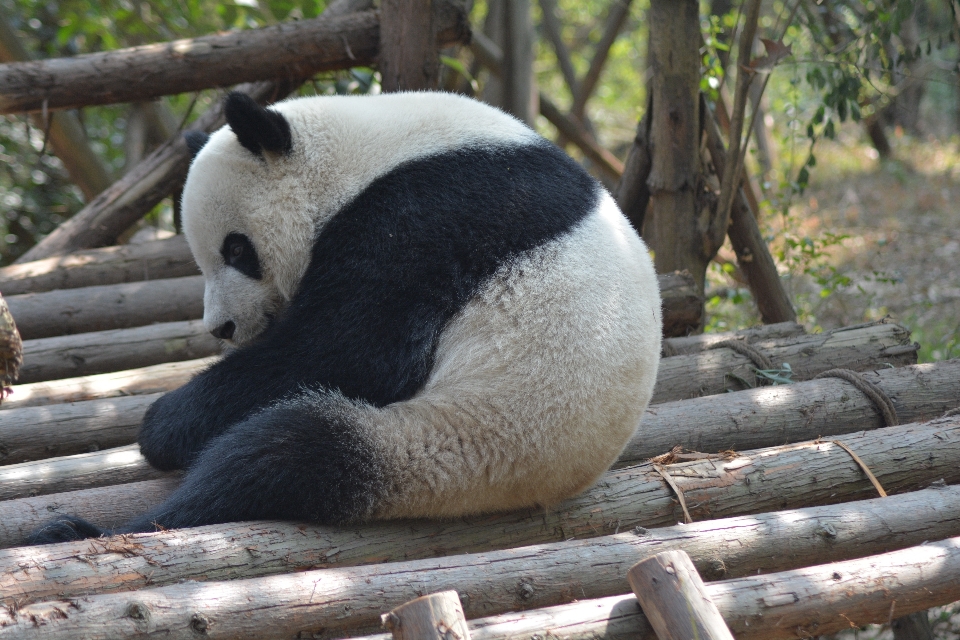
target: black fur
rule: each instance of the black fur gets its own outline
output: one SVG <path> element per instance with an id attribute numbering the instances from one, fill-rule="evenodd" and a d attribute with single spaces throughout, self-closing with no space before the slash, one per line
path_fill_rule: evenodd
<path id="1" fill-rule="evenodd" d="M 183 137 L 190 152 L 192 157 L 195 157 L 206 144 L 209 139 L 209 135 L 206 132 L 194 130 L 183 132 Z"/>
<path id="2" fill-rule="evenodd" d="M 230 233 L 224 239 L 220 252 L 226 264 L 236 269 L 248 277 L 258 280 L 262 278 L 262 271 L 258 255 L 253 245 L 247 236 L 239 233 Z"/>
<path id="3" fill-rule="evenodd" d="M 594 180 L 557 148 L 547 142 L 519 148 L 484 148 L 446 153 L 400 166 L 374 182 L 319 232 L 303 282 L 287 310 L 252 344 L 231 353 L 183 387 L 160 398 L 146 413 L 139 436 L 142 453 L 159 469 L 191 467 L 181 488 L 164 504 L 123 530 L 149 530 L 155 523 L 165 527 L 198 525 L 248 518 L 277 517 L 339 523 L 365 514 L 381 497 L 383 474 L 374 449 L 364 440 L 346 408 L 330 409 L 342 397 L 381 407 L 413 396 L 429 374 L 437 341 L 447 323 L 503 264 L 569 231 L 596 207 L 600 191 Z"/>
<path id="4" fill-rule="evenodd" d="M 224 114 L 228 124 L 237 137 L 242 146 L 259 156 L 265 151 L 281 154 L 289 153 L 292 149 L 292 136 L 289 123 L 279 112 L 263 108 L 248 95 L 240 92 L 230 92 L 227 97 L 224 106 Z"/>

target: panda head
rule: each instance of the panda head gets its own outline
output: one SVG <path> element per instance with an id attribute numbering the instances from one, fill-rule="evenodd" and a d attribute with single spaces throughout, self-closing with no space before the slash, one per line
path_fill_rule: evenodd
<path id="1" fill-rule="evenodd" d="M 249 342 L 262 332 L 293 296 L 307 264 L 317 216 L 317 197 L 308 193 L 305 169 L 318 163 L 306 161 L 303 141 L 295 136 L 289 120 L 277 110 L 263 108 L 243 93 L 230 93 L 223 108 L 228 125 L 209 136 L 198 132 L 186 136 L 187 145 L 195 154 L 182 195 L 182 222 L 188 242 L 205 279 L 204 325 L 213 335 L 238 346 Z"/>

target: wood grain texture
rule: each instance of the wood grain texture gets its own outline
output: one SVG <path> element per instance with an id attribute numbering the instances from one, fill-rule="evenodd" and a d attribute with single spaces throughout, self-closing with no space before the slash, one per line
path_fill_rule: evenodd
<path id="1" fill-rule="evenodd" d="M 164 323 L 128 329 L 111 330 L 25 341 L 24 347 L 25 362 L 20 377 L 20 383 L 30 383 L 119 371 L 165 363 L 203 358 L 220 353 L 220 342 L 207 332 L 200 319 L 182 322 Z"/>
<path id="2" fill-rule="evenodd" d="M 383 626 L 390 630 L 393 640 L 470 640 L 469 631 L 460 600 L 456 591 L 449 590 L 420 597 L 403 604 L 382 615 Z"/>
<path id="3" fill-rule="evenodd" d="M 870 483 L 845 451 L 830 443 L 798 445 L 748 453 L 729 461 L 702 461 L 664 466 L 692 502 L 697 522 L 657 533 L 647 529 L 676 525 L 679 513 L 674 495 L 649 465 L 605 474 L 593 488 L 546 511 L 539 509 L 439 522 L 425 521 L 388 522 L 341 528 L 293 523 L 267 522 L 234 523 L 126 537 L 120 548 L 115 539 L 101 548 L 86 541 L 48 547 L 0 551 L 0 576 L 11 575 L 0 591 L 25 599 L 134 589 L 193 580 L 225 580 L 263 576 L 322 567 L 391 562 L 563 541 L 555 565 L 566 566 L 560 558 L 588 556 L 609 569 L 602 572 L 574 571 L 565 577 L 525 573 L 523 561 L 554 558 L 542 550 L 534 554 L 516 552 L 515 576 L 536 575 L 534 590 L 553 583 L 556 593 L 579 594 L 581 589 L 618 589 L 629 566 L 649 554 L 669 548 L 684 548 L 693 556 L 703 577 L 714 580 L 808 564 L 811 556 L 827 560 L 883 551 L 960 533 L 960 488 L 919 490 L 939 480 L 959 482 L 960 418 L 935 424 L 888 428 L 849 441 L 892 493 L 915 492 L 876 500 Z M 144 503 L 159 503 L 173 487 L 169 480 L 146 482 L 0 502 L 0 547 L 22 545 L 25 535 L 59 512 L 79 513 L 101 526 L 113 526 L 142 512 Z M 801 509 L 863 498 L 868 500 L 805 512 Z M 27 557 L 35 559 L 28 571 L 13 571 Z M 709 518 L 742 517 L 713 527 Z M 586 539 L 611 535 L 622 536 L 587 544 Z M 887 453 L 889 442 L 903 443 Z M 787 508 L 791 513 L 763 513 Z"/>
<path id="4" fill-rule="evenodd" d="M 0 65 L 0 113 L 37 111 L 43 108 L 56 109 L 147 100 L 161 96 L 256 81 L 308 78 L 322 71 L 374 65 L 379 51 L 379 19 L 376 11 L 365 11 L 338 17 L 291 21 L 271 26 L 77 56 Z M 464 38 L 457 22 L 449 20 L 437 26 L 440 43 L 445 46 Z M 149 78 L 149 82 L 132 82 L 130 78 Z"/>
<path id="5" fill-rule="evenodd" d="M 681 549 L 659 552 L 655 556 L 640 561 L 628 571 L 627 578 L 647 619 L 660 640 L 688 640 L 692 638 L 707 640 L 734 640 L 715 604 L 709 599 L 704 582 L 700 577 L 689 555 Z"/>
<path id="6" fill-rule="evenodd" d="M 8 298 L 10 309 L 24 338 L 28 340 L 74 334 L 143 326 L 155 323 L 184 321 L 203 318 L 204 276 L 196 275 L 187 277 L 87 287 L 17 295 Z"/>
<path id="7" fill-rule="evenodd" d="M 188 582 L 131 593 L 104 594 L 21 605 L 15 612 L 0 608 L 1 633 L 10 638 L 96 638 L 143 637 L 192 638 L 198 618 L 204 621 L 204 629 L 210 637 L 290 638 L 297 634 L 331 638 L 379 628 L 379 613 L 428 591 L 457 590 L 468 617 L 486 616 L 517 609 L 541 607 L 625 589 L 625 571 L 616 571 L 586 551 L 582 542 L 569 542 L 578 549 L 563 561 L 549 553 L 545 545 L 484 553 L 348 568 L 335 568 L 226 582 Z M 792 637 L 798 624 L 808 624 L 812 615 L 823 621 L 816 629 L 829 628 L 845 609 L 826 608 L 839 597 L 856 598 L 865 619 L 885 604 L 888 615 L 891 600 L 906 596 L 906 610 L 952 602 L 960 597 L 960 540 L 953 539 L 870 558 L 763 576 L 751 576 L 708 586 L 708 593 L 737 637 L 760 637 L 774 627 L 779 615 L 788 615 L 791 623 L 772 637 Z M 782 606 L 802 602 L 823 608 L 816 615 L 811 608 Z M 771 621 L 759 633 L 753 625 L 762 619 Z M 91 548 L 109 541 L 91 542 Z M 781 531 L 790 527 L 781 520 Z M 880 588 L 867 588 L 872 581 Z"/>
<path id="8" fill-rule="evenodd" d="M 194 261 L 184 235 L 178 235 L 168 239 L 147 242 L 142 244 L 114 246 L 75 252 L 68 255 L 8 266 L 0 268 L 0 290 L 7 296 L 63 289 L 190 276 L 197 275 L 199 270 Z"/>
<path id="9" fill-rule="evenodd" d="M 216 361 L 216 356 L 202 359 L 174 362 L 109 373 L 32 383 L 14 386 L 12 394 L 0 406 L 0 410 L 86 401 L 90 400 L 148 394 L 170 391 L 186 383 L 197 373 Z"/>
<path id="10" fill-rule="evenodd" d="M 765 576 L 741 579 L 706 585 L 707 592 L 738 639 L 789 639 L 828 634 L 872 623 L 888 623 L 892 612 L 917 612 L 938 604 L 947 604 L 960 597 L 960 581 L 955 579 L 960 569 L 960 539 L 953 538 L 882 555 Z M 634 595 L 582 601 L 572 604 L 487 617 L 469 622 L 472 640 L 526 640 L 548 628 L 551 640 L 637 640 L 659 640 L 657 635 L 642 612 Z M 387 640 L 390 636 L 370 635 L 361 640 Z"/>

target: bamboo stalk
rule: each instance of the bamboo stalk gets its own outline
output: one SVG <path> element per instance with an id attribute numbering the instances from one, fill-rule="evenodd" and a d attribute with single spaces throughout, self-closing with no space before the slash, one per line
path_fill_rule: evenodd
<path id="1" fill-rule="evenodd" d="M 764 576 L 706 585 L 706 592 L 738 639 L 789 639 L 828 634 L 873 623 L 888 623 L 893 614 L 922 611 L 932 606 L 947 604 L 960 597 L 960 581 L 955 579 L 960 569 L 960 539 L 954 538 L 881 555 Z M 471 638 L 475 640 L 520 640 L 549 628 L 551 640 L 585 640 L 601 637 L 607 640 L 658 640 L 656 635 L 632 594 L 585 601 L 542 609 L 488 617 L 469 622 Z M 370 635 L 361 640 L 386 640 L 390 636 Z"/>
<path id="2" fill-rule="evenodd" d="M 20 383 L 29 383 L 118 371 L 164 363 L 201 358 L 220 353 L 220 343 L 204 327 L 200 319 L 139 327 L 31 340 L 24 342 L 25 363 L 21 371 Z"/>
<path id="3" fill-rule="evenodd" d="M 194 638 L 198 619 L 219 637 L 285 638 L 319 632 L 328 637 L 378 628 L 380 612 L 418 596 L 426 584 L 429 591 L 457 590 L 467 617 L 567 602 L 575 598 L 592 598 L 625 589 L 625 568 L 603 564 L 604 571 L 594 570 L 604 560 L 587 549 L 588 543 L 574 541 L 553 545 L 350 568 L 334 568 L 228 582 L 188 582 L 129 593 L 84 596 L 78 607 L 63 599 L 24 605 L 16 609 L 0 609 L 0 624 L 9 638 L 119 638 L 149 633 L 171 638 Z M 752 576 L 710 585 L 708 593 L 737 637 L 761 637 L 753 623 L 770 620 L 760 633 L 773 631 L 779 615 L 789 616 L 791 623 L 773 637 L 792 637 L 797 625 L 810 620 L 813 612 L 797 602 L 815 606 L 817 593 L 852 598 L 872 613 L 883 603 L 888 614 L 891 598 L 905 598 L 907 610 L 951 602 L 960 597 L 960 540 L 954 539 L 865 559 L 763 576 Z M 789 518 L 773 527 L 777 534 L 745 546 L 741 539 L 724 537 L 730 548 L 747 547 L 775 556 L 781 555 L 776 543 L 784 543 L 795 530 Z M 119 542 L 116 553 L 132 552 L 135 544 Z M 713 559 L 724 557 L 725 547 L 712 546 Z M 829 549 L 821 533 L 814 549 Z M 563 558 L 550 552 L 562 547 L 568 552 Z M 91 542 L 91 548 L 111 541 Z M 867 588 L 872 579 L 879 588 Z M 822 530 L 832 523 L 817 523 Z M 884 509 L 893 516 L 897 509 Z M 637 538 L 630 532 L 622 537 Z"/>
<path id="4" fill-rule="evenodd" d="M 188 277 L 88 287 L 17 295 L 8 298 L 10 309 L 24 338 L 29 340 L 65 335 L 143 326 L 158 322 L 175 322 L 203 318 L 204 276 L 196 275 Z"/>
<path id="5" fill-rule="evenodd" d="M 0 291 L 9 296 L 13 295 L 92 286 L 190 276 L 198 274 L 198 270 L 184 236 L 178 235 L 171 238 L 134 245 L 114 246 L 76 252 L 63 256 L 12 265 L 0 268 Z"/>

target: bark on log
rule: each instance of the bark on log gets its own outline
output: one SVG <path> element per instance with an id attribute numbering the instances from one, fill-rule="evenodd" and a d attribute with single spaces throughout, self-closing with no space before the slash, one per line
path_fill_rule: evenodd
<path id="1" fill-rule="evenodd" d="M 23 347 L 22 340 L 14 319 L 7 306 L 6 300 L 0 295 L 0 405 L 7 395 L 7 388 L 15 382 L 19 377 L 23 359 Z"/>
<path id="2" fill-rule="evenodd" d="M 288 22 L 266 27 L 63 58 L 0 65 L 0 113 L 59 109 L 147 100 L 161 96 L 256 81 L 308 78 L 322 71 L 374 65 L 379 51 L 379 21 L 377 11 L 367 11 L 333 18 L 321 16 L 314 19 Z M 468 38 L 464 16 L 443 12 L 444 22 L 438 25 L 438 41 L 443 47 Z M 147 77 L 150 82 L 135 82 L 130 79 Z"/>
<path id="3" fill-rule="evenodd" d="M 0 574 L 12 577 L 0 592 L 40 599 L 59 592 L 67 595 L 126 590 L 187 580 L 218 580 L 269 575 L 318 567 L 393 561 L 585 538 L 633 530 L 656 551 L 671 547 L 658 534 L 647 540 L 643 527 L 673 526 L 681 515 L 672 491 L 657 472 L 650 465 L 606 474 L 594 488 L 547 511 L 538 509 L 445 522 L 422 521 L 376 523 L 353 529 L 290 523 L 260 522 L 219 525 L 125 538 L 130 548 L 118 555 L 111 544 L 99 550 L 87 541 L 36 549 L 0 552 Z M 902 545 L 954 534 L 960 527 L 960 495 L 952 488 L 915 496 L 937 506 L 933 509 L 894 507 L 894 497 L 862 507 L 876 511 L 876 518 L 858 515 L 860 506 L 848 504 L 816 513 L 839 515 L 783 532 L 784 523 L 805 521 L 799 512 L 743 517 L 756 532 L 725 525 L 715 530 L 732 542 L 717 544 L 724 552 L 692 552 L 690 542 L 698 531 L 714 530 L 708 521 L 676 527 L 676 540 L 697 559 L 699 570 L 708 580 L 803 565 L 811 555 L 834 558 L 889 549 L 891 541 L 907 536 Z M 695 507 L 695 517 L 714 518 L 875 497 L 877 493 L 847 451 L 832 443 L 810 443 L 748 453 L 730 460 L 707 460 L 664 467 Z M 960 447 L 960 417 L 923 425 L 894 427 L 845 439 L 891 493 L 911 491 L 942 481 L 960 481 L 956 460 Z M 167 480 L 147 482 L 0 502 L 0 546 L 14 546 L 51 517 L 49 511 L 79 513 L 101 526 L 113 526 L 142 512 L 146 494 L 159 503 L 173 487 Z M 25 573 L 6 570 L 22 562 L 25 553 L 38 561 Z M 623 571 L 645 555 L 623 557 Z M 862 522 L 862 530 L 847 529 L 845 522 Z M 775 540 L 764 544 L 770 530 Z M 614 566 L 611 558 L 597 564 Z M 586 543 L 576 549 L 593 549 Z"/>
<path id="4" fill-rule="evenodd" d="M 391 630 L 393 640 L 470 640 L 469 631 L 460 600 L 456 591 L 450 590 L 417 598 L 395 608 L 382 616 L 383 626 Z"/>
<path id="5" fill-rule="evenodd" d="M 126 398 L 106 399 L 60 405 L 54 411 L 47 407 L 30 407 L 3 411 L 0 415 L 0 464 L 12 464 L 86 452 L 95 452 L 135 442 L 140 422 L 149 405 L 163 394 L 149 394 Z"/>
<path id="6" fill-rule="evenodd" d="M 192 376 L 213 362 L 214 358 L 169 363 L 110 373 L 17 385 L 0 409 L 18 408 L 141 394 L 168 391 L 185 384 Z M 680 338 L 669 338 L 664 341 L 665 353 L 672 355 L 697 354 L 715 344 L 730 339 L 744 340 L 749 343 L 794 337 L 805 334 L 803 327 L 796 323 L 779 323 L 740 331 L 698 335 Z M 672 367 L 669 360 L 662 360 L 661 371 L 665 371 Z M 835 366 L 842 366 L 835 359 L 831 359 Z"/>
<path id="7" fill-rule="evenodd" d="M 24 338 L 30 340 L 79 333 L 90 333 L 114 329 L 138 327 L 154 323 L 171 322 L 201 318 L 203 314 L 203 275 L 177 278 L 24 294 L 8 298 L 10 309 Z M 663 275 L 658 278 L 664 303 L 664 330 L 666 335 L 686 335 L 692 321 L 699 322 L 701 301 L 693 289 L 692 280 L 682 273 Z"/>
<path id="8" fill-rule="evenodd" d="M 191 155 L 181 136 L 177 136 L 156 150 L 141 163 L 69 220 L 62 224 L 15 262 L 22 263 L 66 254 L 74 251 L 112 244 L 129 227 L 177 188 L 185 178 Z M 236 87 L 260 102 L 271 102 L 283 97 L 299 85 L 300 79 L 290 82 L 266 82 Z M 371 0 L 334 0 L 319 19 L 329 19 L 369 8 Z M 222 103 L 218 102 L 195 122 L 191 128 L 210 132 L 218 128 L 225 122 L 222 116 Z M 344 41 L 346 52 L 351 51 Z"/>
<path id="9" fill-rule="evenodd" d="M 635 464 L 680 446 L 690 450 L 712 453 L 769 446 L 883 427 L 884 421 L 881 412 L 864 394 L 845 381 L 835 378 L 825 378 L 810 381 L 667 403 L 651 406 L 616 465 Z M 960 405 L 960 358 L 941 362 L 861 373 L 866 379 L 876 384 L 891 398 L 902 423 L 930 419 Z"/>
<path id="10" fill-rule="evenodd" d="M 672 450 L 677 446 L 710 453 L 778 445 L 821 436 L 841 434 L 883 427 L 883 416 L 870 399 L 842 379 L 828 378 L 794 384 L 654 405 L 647 410 L 638 430 L 614 465 L 620 467 L 638 463 Z M 104 449 L 134 443 L 139 423 L 150 402 L 162 393 L 88 401 L 65 405 L 30 407 L 0 411 L 4 419 L 0 426 L 0 462 L 10 464 Z M 891 396 L 902 422 L 927 419 L 960 405 L 960 359 L 863 374 Z"/>
<path id="11" fill-rule="evenodd" d="M 627 574 L 628 580 L 647 619 L 660 640 L 686 640 L 693 638 L 708 640 L 734 640 L 715 604 L 710 600 L 704 583 L 688 554 L 682 550 L 661 552 L 634 565 Z"/>
<path id="12" fill-rule="evenodd" d="M 216 361 L 215 357 L 168 363 L 110 373 L 14 386 L 10 395 L 0 406 L 0 410 L 86 401 L 99 399 L 158 393 L 170 391 L 183 385 L 197 373 Z"/>
<path id="13" fill-rule="evenodd" d="M 955 579 L 960 567 L 960 539 L 954 538 L 877 556 L 754 578 L 746 578 L 707 585 L 706 591 L 737 638 L 764 640 L 815 637 L 869 624 L 889 622 L 891 613 L 897 611 L 919 611 L 937 604 L 947 604 L 960 597 L 960 581 Z M 469 626 L 472 640 L 524 640 L 548 629 L 551 640 L 617 640 L 659 640 L 634 598 L 630 596 L 616 596 L 537 610 L 506 614 L 470 621 Z M 388 640 L 390 636 L 370 635 L 359 640 Z"/>
<path id="14" fill-rule="evenodd" d="M 29 383 L 118 371 L 159 364 L 207 357 L 220 352 L 220 343 L 204 327 L 200 319 L 183 322 L 167 323 L 127 329 L 122 329 L 26 341 L 24 345 L 25 363 L 21 370 L 20 383 Z"/>
<path id="15" fill-rule="evenodd" d="M 822 372 L 835 368 L 844 368 L 860 371 L 872 370 L 888 365 L 899 366 L 916 364 L 918 344 L 909 342 L 910 333 L 898 325 L 892 323 L 863 326 L 851 329 L 842 329 L 821 334 L 803 335 L 792 339 L 755 341 L 749 344 L 769 358 L 776 368 L 788 363 L 792 370 L 792 380 L 796 382 L 810 379 Z M 665 358 L 661 361 L 652 403 L 660 403 L 716 394 L 760 386 L 764 380 L 757 372 L 759 366 L 746 356 L 726 347 L 710 349 L 694 354 Z"/>
<path id="16" fill-rule="evenodd" d="M 424 590 L 457 590 L 469 617 L 553 604 L 624 589 L 624 570 L 614 571 L 593 556 L 581 541 L 554 545 L 354 568 L 336 568 L 229 582 L 185 583 L 131 593 L 92 595 L 79 601 L 55 600 L 0 610 L 0 624 L 9 638 L 112 638 L 150 635 L 171 638 L 194 638 L 200 621 L 206 634 L 218 637 L 288 638 L 298 634 L 326 638 L 379 627 L 379 612 L 418 596 Z M 738 637 L 770 637 L 757 634 L 756 621 L 769 621 L 761 631 L 792 638 L 798 626 L 817 620 L 819 633 L 844 618 L 835 606 L 836 598 L 850 598 L 866 611 L 889 613 L 892 597 L 908 612 L 960 599 L 960 540 L 956 538 L 875 557 L 763 576 L 753 576 L 710 585 L 708 593 Z M 550 555 L 557 546 L 573 551 L 563 558 Z M 830 603 L 830 609 L 818 614 L 809 607 Z M 791 621 L 783 629 L 775 625 L 782 615 Z M 736 539 L 727 541 L 732 546 L 754 546 Z M 121 553 L 136 545 L 119 543 Z M 89 542 L 91 548 L 111 541 Z M 767 554 L 778 552 L 766 546 Z M 818 602 L 818 593 L 828 596 Z"/>
<path id="17" fill-rule="evenodd" d="M 17 295 L 8 298 L 9 306 L 24 339 L 30 340 L 58 336 L 143 326 L 161 322 L 176 322 L 203 318 L 204 276 L 197 275 L 179 278 L 87 287 Z"/>
<path id="18" fill-rule="evenodd" d="M 7 296 L 64 289 L 181 277 L 198 275 L 199 270 L 194 261 L 184 236 L 178 235 L 169 239 L 153 241 L 141 244 L 116 246 L 77 252 L 60 257 L 56 257 L 0 268 L 0 291 Z"/>
<path id="19" fill-rule="evenodd" d="M 105 451 L 54 458 L 33 462 L 0 466 L 0 501 L 36 495 L 58 493 L 161 478 L 169 475 L 152 468 L 140 454 L 138 445 L 134 444 Z"/>

